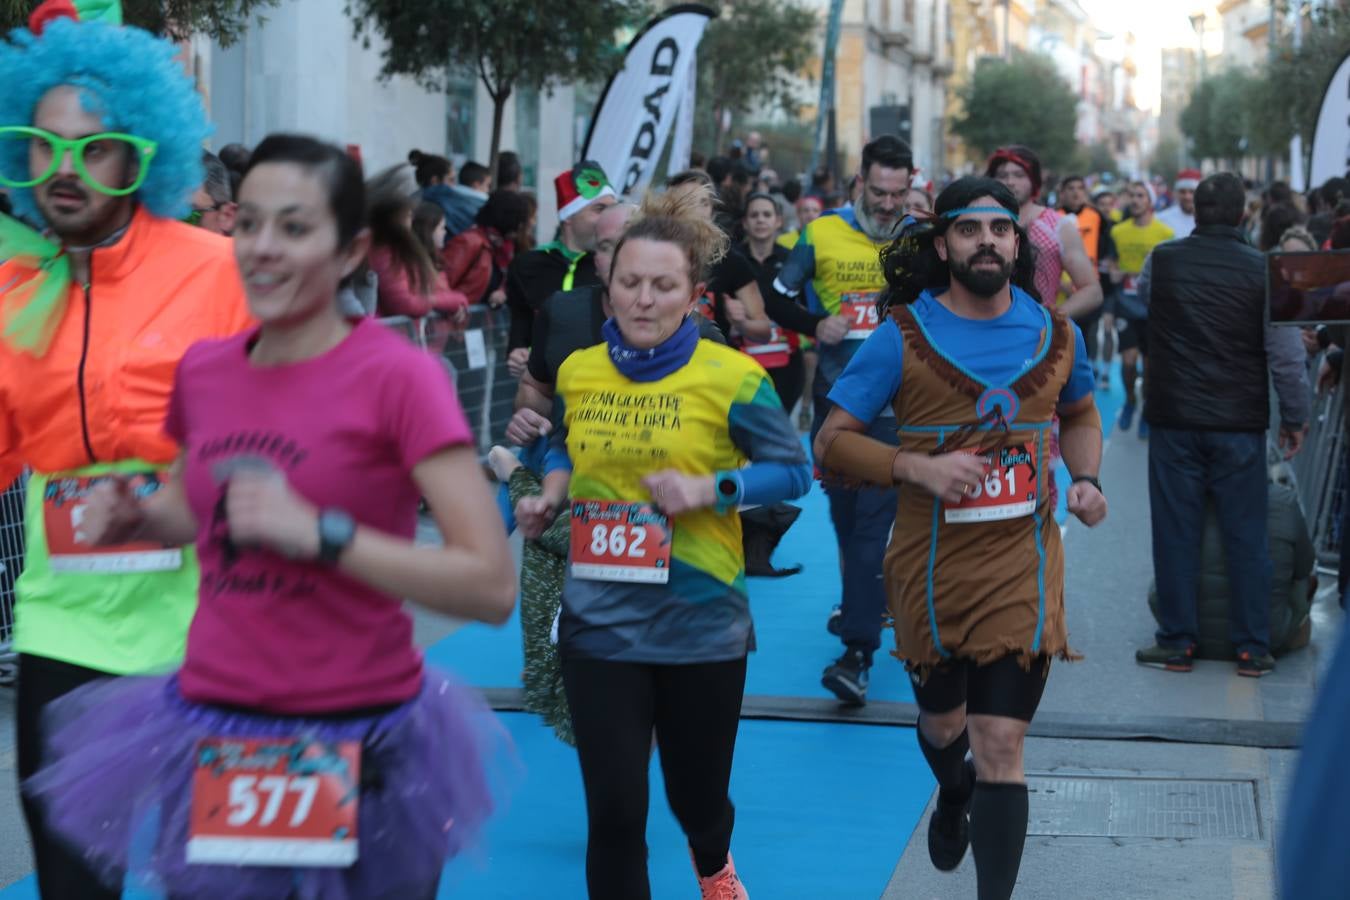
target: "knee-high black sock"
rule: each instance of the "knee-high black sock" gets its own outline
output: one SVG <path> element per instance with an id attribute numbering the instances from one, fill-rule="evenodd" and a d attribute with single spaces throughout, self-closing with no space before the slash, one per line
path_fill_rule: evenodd
<path id="1" fill-rule="evenodd" d="M 1023 851 L 1028 821 L 1028 793 L 1026 784 L 977 781 L 971 808 L 970 824 L 971 844 L 976 867 L 979 900 L 1010 900 L 1015 885 Z"/>
<path id="2" fill-rule="evenodd" d="M 965 758 L 970 746 L 968 733 L 965 729 L 949 746 L 938 748 L 928 742 L 920 726 L 916 731 L 921 750 L 939 785 L 941 798 L 945 801 L 964 803 L 970 795 L 973 785 L 968 782 Z"/>

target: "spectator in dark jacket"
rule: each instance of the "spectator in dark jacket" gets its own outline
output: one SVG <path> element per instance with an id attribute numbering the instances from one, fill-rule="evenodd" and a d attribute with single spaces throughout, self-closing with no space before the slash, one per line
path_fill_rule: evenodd
<path id="1" fill-rule="evenodd" d="M 489 170 L 478 163 L 467 162 L 460 168 L 458 178 L 459 183 L 455 185 L 442 185 L 435 200 L 444 209 L 447 241 L 470 228 L 474 223 L 478 212 L 487 201 L 491 178 Z M 424 190 L 424 197 L 431 199 Z"/>
<path id="2" fill-rule="evenodd" d="M 526 196 L 518 192 L 504 189 L 493 192 L 477 214 L 476 223 L 470 228 L 450 239 L 443 252 L 444 268 L 450 287 L 463 293 L 474 303 L 488 303 L 496 308 L 506 302 L 505 276 L 516 250 L 513 238 L 530 217 L 531 209 Z"/>
<path id="3" fill-rule="evenodd" d="M 1272 337 L 1280 354 L 1289 343 L 1299 376 L 1275 381 L 1281 402 L 1280 443 L 1291 457 L 1301 445 L 1308 414 L 1308 394 L 1301 342 L 1296 330 L 1279 331 L 1265 326 L 1265 256 L 1245 241 L 1239 229 L 1246 199 L 1241 181 L 1230 173 L 1221 173 L 1205 179 L 1196 190 L 1196 228 L 1190 237 L 1158 245 L 1149 262 L 1150 376 L 1146 385 L 1146 415 L 1152 430 L 1148 456 L 1154 564 L 1160 622 L 1156 645 L 1137 651 L 1137 662 L 1176 671 L 1190 671 L 1199 637 L 1197 602 L 1200 555 L 1207 497 L 1218 512 L 1232 590 L 1231 635 L 1238 652 L 1238 674 L 1258 677 L 1275 668 L 1270 649 L 1269 601 L 1272 577 L 1267 534 L 1266 446 Z"/>

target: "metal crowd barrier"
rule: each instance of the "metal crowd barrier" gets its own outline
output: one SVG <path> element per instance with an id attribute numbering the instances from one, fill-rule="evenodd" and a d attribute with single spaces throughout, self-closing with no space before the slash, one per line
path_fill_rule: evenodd
<path id="1" fill-rule="evenodd" d="M 24 554 L 24 493 L 25 479 L 21 478 L 0 493 L 0 685 L 13 682 L 15 655 L 12 650 L 14 585 L 22 569 Z"/>
<path id="2" fill-rule="evenodd" d="M 414 319 L 402 316 L 379 319 L 383 325 L 403 334 L 420 347 L 440 357 L 454 381 L 459 400 L 472 429 L 479 454 L 485 457 L 492 445 L 505 443 L 505 432 L 514 410 L 514 398 L 518 382 L 507 370 L 507 345 L 509 333 L 509 313 L 505 307 L 494 309 L 480 305 L 470 307 L 467 323 L 459 324 L 439 316 Z"/>
<path id="3" fill-rule="evenodd" d="M 1309 431 L 1300 452 L 1289 465 L 1317 555 L 1319 568 L 1335 572 L 1339 567 L 1342 509 L 1346 499 L 1346 444 L 1344 423 L 1345 382 L 1343 378 L 1335 390 L 1324 394 L 1317 394 L 1314 383 Z M 1272 439 L 1278 432 L 1278 405 L 1272 404 Z M 1314 360 L 1309 379 L 1315 383 L 1318 360 Z"/>

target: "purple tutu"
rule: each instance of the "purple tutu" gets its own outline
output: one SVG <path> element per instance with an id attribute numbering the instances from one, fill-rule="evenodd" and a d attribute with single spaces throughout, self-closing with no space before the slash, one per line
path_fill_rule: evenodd
<path id="1" fill-rule="evenodd" d="M 176 676 L 121 678 L 89 685 L 52 704 L 45 716 L 44 768 L 22 785 L 25 795 L 41 804 L 51 825 L 113 890 L 121 888 L 126 877 L 135 886 L 203 900 L 264 900 L 268 898 L 431 898 L 446 859 L 474 845 L 495 805 L 488 767 L 511 759 L 507 733 L 476 693 L 429 668 L 418 696 L 388 712 L 363 718 L 282 717 L 193 703 L 181 697 Z M 189 864 L 186 857 L 195 751 L 198 740 L 215 737 L 286 738 L 299 736 L 324 741 L 357 740 L 362 746 L 357 862 L 346 868 L 304 868 Z M 149 843 L 138 832 L 156 828 Z"/>

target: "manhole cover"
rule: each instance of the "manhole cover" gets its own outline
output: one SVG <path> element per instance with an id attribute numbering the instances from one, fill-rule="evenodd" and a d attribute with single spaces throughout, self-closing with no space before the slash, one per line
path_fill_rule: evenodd
<path id="1" fill-rule="evenodd" d="M 1075 836 L 1261 840 L 1261 836 L 1253 782 L 1245 781 L 1187 780 L 1105 777 L 1062 777 L 1028 776 L 1030 811 L 1028 835 Z"/>

